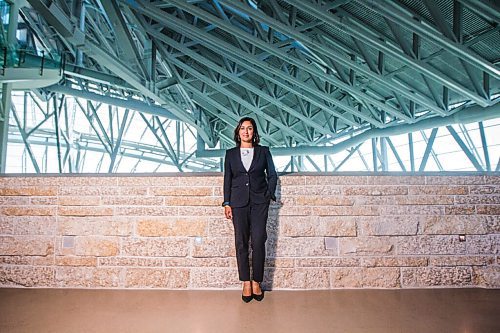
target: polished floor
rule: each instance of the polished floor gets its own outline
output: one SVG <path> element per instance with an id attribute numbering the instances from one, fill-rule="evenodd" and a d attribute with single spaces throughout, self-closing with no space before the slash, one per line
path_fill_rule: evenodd
<path id="1" fill-rule="evenodd" d="M 269 291 L 262 302 L 253 301 L 247 304 L 242 302 L 238 291 L 166 291 L 30 289 L 0 289 L 0 333 L 17 332 L 201 332 L 274 332 L 340 332 L 353 333 L 357 332 L 446 333 L 500 332 L 500 290 L 468 289 L 384 290 L 285 291 Z"/>

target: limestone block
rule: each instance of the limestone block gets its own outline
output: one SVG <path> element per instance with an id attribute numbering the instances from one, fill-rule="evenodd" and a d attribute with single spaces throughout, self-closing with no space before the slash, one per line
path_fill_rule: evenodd
<path id="1" fill-rule="evenodd" d="M 311 215 L 322 216 L 375 216 L 380 215 L 379 206 L 341 206 L 323 207 L 319 207 L 311 207 L 312 212 Z"/>
<path id="2" fill-rule="evenodd" d="M 389 186 L 345 186 L 343 189 L 343 194 L 349 196 L 359 195 L 368 196 L 372 196 L 395 195 L 408 195 L 408 187 L 403 185 L 397 186 L 387 185 Z"/>
<path id="3" fill-rule="evenodd" d="M 282 197 L 293 196 L 335 196 L 341 194 L 341 185 L 329 185 L 299 186 L 289 185 L 281 188 L 281 193 Z"/>
<path id="4" fill-rule="evenodd" d="M 34 255 L 45 256 L 50 255 L 54 253 L 54 242 L 51 237 L 41 236 L 0 236 L 0 255 L 29 256 L 36 256 Z"/>
<path id="5" fill-rule="evenodd" d="M 295 204 L 299 205 L 322 206 L 351 206 L 354 204 L 354 200 L 352 198 L 348 198 L 344 196 L 321 196 L 309 195 L 305 196 L 301 195 L 295 198 Z"/>
<path id="6" fill-rule="evenodd" d="M 0 206 L 7 206 L 12 205 L 17 206 L 21 205 L 22 206 L 29 205 L 31 201 L 30 202 L 30 197 L 14 196 L 0 196 Z"/>
<path id="7" fill-rule="evenodd" d="M 491 204 L 500 205 L 500 195 L 470 195 L 466 196 L 456 196 L 455 199 L 456 204 L 471 204 L 473 205 L 478 204 L 482 204 L 486 205 Z"/>
<path id="8" fill-rule="evenodd" d="M 439 195 L 431 195 L 425 194 L 427 195 L 419 195 L 397 196 L 395 198 L 395 204 L 400 205 L 454 205 L 455 201 L 453 196 Z"/>
<path id="9" fill-rule="evenodd" d="M 379 213 L 378 215 L 390 216 L 391 215 L 444 215 L 445 211 L 444 206 L 439 206 L 431 205 L 433 206 L 421 205 L 389 205 L 385 206 L 381 206 L 377 207 Z"/>
<path id="10" fill-rule="evenodd" d="M 211 176 L 198 176 L 194 174 L 185 174 L 185 176 L 179 178 L 179 186 L 183 187 L 206 186 L 216 186 L 223 187 L 223 177 L 217 175 Z"/>
<path id="11" fill-rule="evenodd" d="M 496 289 L 500 288 L 500 266 L 496 265 L 491 265 L 489 266 L 477 267 L 473 267 L 474 284 L 480 287 Z"/>
<path id="12" fill-rule="evenodd" d="M 366 267 L 417 267 L 428 266 L 430 260 L 426 257 L 409 256 L 407 257 L 389 257 L 383 256 L 385 257 L 365 257 L 361 258 L 361 262 L 359 266 Z"/>
<path id="13" fill-rule="evenodd" d="M 394 253 L 394 241 L 392 237 L 349 237 L 347 238 L 340 238 L 339 241 L 340 255 L 353 255 L 360 256 L 383 255 L 389 255 Z"/>
<path id="14" fill-rule="evenodd" d="M 325 249 L 324 238 L 320 237 L 292 238 L 285 237 L 277 239 L 273 238 L 268 238 L 266 248 L 267 256 L 272 257 L 295 257 L 326 256 L 330 255 L 329 251 Z"/>
<path id="15" fill-rule="evenodd" d="M 305 176 L 305 186 L 318 185 L 362 185 L 367 184 L 367 176 Z"/>
<path id="16" fill-rule="evenodd" d="M 214 189 L 222 190 L 222 187 L 204 186 L 194 186 L 186 187 L 188 186 L 176 187 L 170 186 L 168 187 L 151 187 L 151 191 L 153 195 L 160 196 L 210 196 L 214 195 Z M 219 202 L 220 205 L 223 202 Z M 221 191 L 220 195 L 223 193 Z"/>
<path id="17" fill-rule="evenodd" d="M 474 284 L 472 280 L 472 268 L 459 266 L 457 267 L 428 267 L 406 268 L 402 268 L 402 284 L 404 288 L 414 288 L 437 287 L 448 287 L 469 286 L 473 286 Z"/>
<path id="18" fill-rule="evenodd" d="M 157 237 L 180 236 L 206 236 L 207 232 L 207 222 L 203 217 L 199 218 L 193 217 L 152 217 L 150 218 L 139 218 L 137 222 L 137 235 L 144 237 Z"/>
<path id="19" fill-rule="evenodd" d="M 242 283 L 239 281 L 237 268 L 206 268 L 195 268 L 191 269 L 189 285 L 188 286 L 189 289 L 223 288 L 227 288 L 240 289 Z"/>
<path id="20" fill-rule="evenodd" d="M 90 266 L 94 267 L 97 266 L 97 258 L 92 256 L 84 257 L 86 256 L 56 256 L 55 259 L 55 265 L 60 266 Z"/>
<path id="21" fill-rule="evenodd" d="M 373 268 L 355 267 L 351 267 L 347 268 L 331 268 L 331 288 L 400 288 L 400 273 L 399 268 L 393 268 L 377 267 Z"/>
<path id="22" fill-rule="evenodd" d="M 55 273 L 53 267 L 37 267 L 15 266 L 0 266 L 0 287 L 55 287 L 54 278 Z"/>
<path id="23" fill-rule="evenodd" d="M 160 206 L 164 204 L 164 199 L 160 197 L 148 196 L 105 196 L 101 199 L 103 205 L 118 206 Z"/>
<path id="24" fill-rule="evenodd" d="M 220 206 L 222 202 L 221 198 L 216 197 L 200 196 L 196 196 L 169 196 L 163 197 L 165 205 L 170 206 L 208 206 L 215 207 Z"/>
<path id="25" fill-rule="evenodd" d="M 33 257 L 24 256 L 18 255 L 20 256 L 6 255 L 0 255 L 0 266 L 9 265 L 31 265 L 32 263 L 32 259 Z"/>
<path id="26" fill-rule="evenodd" d="M 191 258 L 188 257 L 184 258 L 180 257 L 178 258 L 164 258 L 164 266 L 167 267 L 217 267 L 221 268 L 228 267 L 237 267 L 236 262 L 236 257 L 226 258 L 209 257 Z"/>
<path id="27" fill-rule="evenodd" d="M 469 187 L 469 191 L 471 195 L 479 195 L 496 194 L 500 194 L 500 186 L 490 185 L 472 185 L 470 186 Z"/>
<path id="28" fill-rule="evenodd" d="M 230 237 L 234 236 L 234 229 L 232 221 L 225 218 L 221 216 L 220 218 L 210 218 L 206 220 L 208 224 L 208 236 L 213 237 L 218 237 L 216 236 L 225 237 Z M 269 229 L 271 228 L 271 224 L 268 219 L 268 234 L 270 233 Z"/>
<path id="29" fill-rule="evenodd" d="M 306 275 L 304 269 L 288 269 L 280 268 L 278 269 L 267 269 L 265 270 L 263 287 L 268 290 L 277 289 L 302 289 L 305 287 Z M 328 275 L 328 272 L 324 273 Z M 324 279 L 322 283 L 325 283 Z M 327 287 L 323 288 L 326 289 Z"/>
<path id="30" fill-rule="evenodd" d="M 114 208 L 116 215 L 125 216 L 175 216 L 179 215 L 179 211 L 178 207 L 153 206 L 133 206 L 129 207 L 125 206 L 118 206 Z"/>
<path id="31" fill-rule="evenodd" d="M 140 196 L 153 195 L 153 193 L 149 193 L 149 191 L 150 187 L 143 185 L 145 186 L 140 185 L 142 186 L 120 186 L 119 189 L 119 196 Z"/>
<path id="32" fill-rule="evenodd" d="M 495 204 L 497 205 L 478 205 L 476 206 L 476 210 L 478 214 L 495 215 L 500 215 L 500 204 Z"/>
<path id="33" fill-rule="evenodd" d="M 190 278 L 190 271 L 187 269 L 175 268 L 177 269 L 167 269 L 165 268 L 161 269 L 139 268 L 127 268 L 125 276 L 125 287 L 130 288 L 155 288 L 178 289 L 183 289 L 187 288 Z"/>
<path id="34" fill-rule="evenodd" d="M 302 186 L 306 184 L 305 182 L 306 178 L 305 176 L 289 176 L 283 175 L 285 176 L 279 176 L 278 181 L 278 187 L 294 186 L 295 185 Z"/>
<path id="35" fill-rule="evenodd" d="M 69 177 L 65 177 L 61 178 L 62 184 L 64 186 L 92 186 L 102 188 L 116 186 L 118 182 L 118 180 L 124 177 L 108 176 L 102 175 L 104 176 L 85 176 Z"/>
<path id="36" fill-rule="evenodd" d="M 91 236 L 76 236 L 75 239 L 75 254 L 81 256 L 115 256 L 119 253 L 120 247 L 120 241 L 118 237 Z"/>
<path id="37" fill-rule="evenodd" d="M 114 211 L 114 207 L 94 206 L 59 206 L 57 211 L 59 216 L 109 216 L 113 215 Z"/>
<path id="38" fill-rule="evenodd" d="M 163 259 L 149 258 L 125 257 L 98 257 L 98 266 L 105 266 L 128 267 L 163 267 Z"/>
<path id="39" fill-rule="evenodd" d="M 123 239 L 122 244 L 122 249 L 121 254 L 125 256 L 160 257 L 184 257 L 188 255 L 189 243 L 189 238 L 176 238 L 170 237 L 168 238 L 131 238 Z"/>
<path id="40" fill-rule="evenodd" d="M 480 185 L 487 184 L 483 175 L 479 175 L 477 176 L 458 176 L 460 177 L 454 176 L 425 176 L 426 180 L 426 185 L 444 185 L 448 186 L 459 185 Z"/>
<path id="41" fill-rule="evenodd" d="M 360 231 L 359 234 L 365 236 L 382 236 L 405 235 L 416 235 L 419 223 L 427 218 L 424 216 L 413 216 L 397 215 L 395 216 L 378 216 L 366 218 L 358 218 L 358 227 Z M 357 235 L 355 234 L 351 236 Z"/>
<path id="42" fill-rule="evenodd" d="M 172 175 L 172 176 L 163 177 L 149 176 L 141 176 L 119 177 L 117 179 L 117 183 L 120 187 L 141 186 L 178 186 L 180 177 Z"/>
<path id="43" fill-rule="evenodd" d="M 54 235 L 56 230 L 56 216 L 0 216 L 0 234 L 5 235 Z"/>
<path id="44" fill-rule="evenodd" d="M 212 207 L 208 206 L 191 206 L 169 207 L 164 208 L 169 208 L 178 209 L 178 216 L 210 216 L 219 217 L 224 216 L 224 210 L 221 206 L 219 201 L 218 204 Z"/>
<path id="45" fill-rule="evenodd" d="M 484 222 L 487 233 L 494 234 L 500 234 L 500 217 L 499 215 L 496 215 L 492 216 L 486 216 Z"/>
<path id="46" fill-rule="evenodd" d="M 308 217 L 304 216 L 284 216 L 280 218 L 280 234 L 284 236 L 293 237 L 309 237 L 328 236 L 332 237 L 339 236 L 356 236 L 356 218 L 344 216 L 330 216 L 320 217 L 312 216 Z"/>
<path id="47" fill-rule="evenodd" d="M 0 215 L 11 216 L 53 216 L 56 212 L 56 208 L 51 206 L 4 206 L 0 208 Z"/>
<path id="48" fill-rule="evenodd" d="M 98 196 L 84 196 L 81 195 L 77 196 L 62 196 L 58 197 L 57 204 L 63 206 L 97 206 L 101 205 L 101 198 Z"/>
<path id="49" fill-rule="evenodd" d="M 432 234 L 436 235 L 440 234 L 444 235 L 463 234 L 483 234 L 487 233 L 487 216 L 482 216 L 476 215 L 472 216 L 454 215 L 449 215 L 445 216 L 439 216 L 429 217 L 422 219 L 419 225 L 419 233 L 423 234 L 432 235 Z"/>
<path id="50" fill-rule="evenodd" d="M 451 185 L 453 186 L 445 185 L 426 185 L 422 186 L 410 186 L 408 195 L 422 195 L 441 196 L 456 195 L 460 196 L 464 195 L 469 194 L 469 187 L 461 185 Z"/>
<path id="51" fill-rule="evenodd" d="M 291 258 L 282 258 L 270 257 L 266 257 L 265 263 L 265 267 L 268 268 L 291 268 L 295 267 L 295 259 Z"/>
<path id="52" fill-rule="evenodd" d="M 200 244 L 192 240 L 192 251 L 191 253 L 192 257 L 235 257 L 235 249 L 234 238 L 230 237 L 216 237 L 214 238 L 210 237 L 208 238 L 201 238 Z"/>
<path id="53" fill-rule="evenodd" d="M 115 236 L 128 236 L 132 234 L 133 228 L 133 222 L 130 218 L 121 216 L 94 216 L 84 217 L 62 216 L 58 218 L 58 226 L 57 230 L 59 235 L 80 235 Z"/>
<path id="54" fill-rule="evenodd" d="M 459 266 L 483 266 L 490 265 L 494 264 L 495 260 L 494 256 L 474 255 L 465 256 L 431 256 L 429 262 L 429 266 L 452 266 L 450 267 Z"/>
<path id="55" fill-rule="evenodd" d="M 286 207 L 276 206 L 271 206 L 269 210 L 269 214 L 277 215 L 282 216 L 309 216 L 313 214 L 312 212 L 312 208 L 307 206 L 295 206 L 287 205 Z"/>
<path id="56" fill-rule="evenodd" d="M 403 237 L 398 237 L 396 241 L 396 253 L 399 255 L 430 255 L 434 254 L 441 255 L 447 254 L 451 255 L 466 254 L 466 246 L 465 242 L 459 242 L 458 236 L 431 236 L 423 235 L 425 236 Z"/>
<path id="57" fill-rule="evenodd" d="M 475 215 L 476 213 L 476 207 L 473 205 L 456 205 L 452 206 L 445 206 L 445 214 L 448 215 Z"/>
<path id="58" fill-rule="evenodd" d="M 51 255 L 37 256 L 33 256 L 32 259 L 32 265 L 35 266 L 54 266 L 55 264 L 55 254 L 49 254 Z"/>
<path id="59" fill-rule="evenodd" d="M 297 258 L 295 261 L 295 266 L 298 267 L 355 267 L 360 265 L 362 259 L 353 257 L 349 258 L 335 257 L 326 257 L 324 258 Z"/>
<path id="60" fill-rule="evenodd" d="M 462 243 L 465 244 L 467 254 L 483 254 L 490 255 L 497 254 L 498 248 L 498 241 L 500 240 L 493 235 L 466 235 L 466 241 Z"/>
<path id="61" fill-rule="evenodd" d="M 411 185 L 420 185 L 425 184 L 425 177 L 421 176 L 388 176 L 382 175 L 384 176 L 377 176 L 371 175 L 367 177 L 367 185 L 405 185 L 403 184 Z"/>
<path id="62" fill-rule="evenodd" d="M 396 196 L 353 196 L 354 201 L 354 205 L 357 206 L 377 206 L 390 205 L 394 205 L 396 201 Z"/>
<path id="63" fill-rule="evenodd" d="M 60 266 L 56 268 L 56 273 L 55 278 L 57 287 L 67 288 L 116 288 L 122 286 L 121 277 L 124 273 L 124 268 L 111 268 L 101 267 L 97 268 L 93 267 L 82 267 Z"/>
<path id="64" fill-rule="evenodd" d="M 0 196 L 56 196 L 58 192 L 58 188 L 55 186 L 21 186 L 19 187 L 0 187 Z"/>

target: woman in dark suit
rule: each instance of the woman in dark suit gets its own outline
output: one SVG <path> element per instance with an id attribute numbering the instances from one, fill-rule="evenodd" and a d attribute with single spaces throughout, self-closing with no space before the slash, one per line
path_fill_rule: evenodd
<path id="1" fill-rule="evenodd" d="M 268 147 L 259 145 L 260 140 L 255 120 L 249 117 L 245 117 L 240 120 L 234 132 L 234 137 L 237 147 L 227 150 L 224 165 L 224 200 L 225 218 L 233 220 L 239 277 L 243 284 L 242 300 L 247 303 L 253 299 L 260 301 L 265 297 L 260 285 L 263 280 L 265 255 L 265 243 L 267 239 L 266 229 L 270 200 L 276 201 L 275 192 L 277 181 L 277 175 L 270 152 Z M 250 239 L 252 251 L 252 278 L 250 273 L 249 250 L 249 243 Z"/>

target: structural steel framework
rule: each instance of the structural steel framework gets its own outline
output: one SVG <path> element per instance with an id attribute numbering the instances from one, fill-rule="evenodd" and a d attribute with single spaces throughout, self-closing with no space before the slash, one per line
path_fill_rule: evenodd
<path id="1" fill-rule="evenodd" d="M 204 0 L 147 1 L 143 0 L 12 0 L 0 2 L 2 29 L 0 36 L 3 52 L 0 73 L 2 99 L 0 135 L 1 169 L 19 172 L 121 172 L 164 171 L 220 171 L 224 149 L 233 146 L 232 133 L 237 120 L 248 114 L 257 120 L 263 143 L 272 147 L 280 171 L 341 171 L 345 170 L 396 171 L 456 170 L 500 171 L 500 144 L 497 137 L 500 115 L 500 8 L 496 2 L 485 0 Z M 450 164 L 443 161 L 449 157 L 456 160 Z"/>

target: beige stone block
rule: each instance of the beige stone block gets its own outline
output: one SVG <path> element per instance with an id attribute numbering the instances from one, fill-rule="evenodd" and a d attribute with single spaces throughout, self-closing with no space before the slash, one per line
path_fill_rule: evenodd
<path id="1" fill-rule="evenodd" d="M 7 216 L 51 216 L 55 215 L 56 209 L 55 207 L 47 206 L 5 206 L 0 208 L 0 214 Z"/>
<path id="2" fill-rule="evenodd" d="M 55 176 L 57 177 L 51 177 L 44 175 L 40 174 L 34 177 L 23 175 L 13 177 L 9 176 L 5 177 L 5 176 L 0 178 L 0 186 L 5 187 L 28 186 L 39 186 L 46 185 L 55 186 L 60 185 L 63 181 L 65 177 Z"/>
<path id="3" fill-rule="evenodd" d="M 207 232 L 207 222 L 204 218 L 188 217 L 174 217 L 156 218 L 139 218 L 137 222 L 137 235 L 144 237 L 157 237 L 180 236 L 206 236 Z"/>
<path id="4" fill-rule="evenodd" d="M 484 223 L 486 227 L 487 233 L 496 234 L 500 234 L 500 215 L 494 215 L 492 216 L 485 216 L 485 218 Z"/>
<path id="5" fill-rule="evenodd" d="M 295 264 L 296 267 L 353 267 L 360 266 L 361 258 L 347 258 L 335 257 L 331 258 L 327 257 L 325 258 L 300 258 L 296 259 Z"/>
<path id="6" fill-rule="evenodd" d="M 500 215 L 500 205 L 477 205 L 476 208 L 476 210 L 478 214 L 495 215 Z"/>
<path id="7" fill-rule="evenodd" d="M 486 255 L 493 255 L 499 253 L 500 240 L 500 236 L 496 235 L 466 235 L 466 241 L 461 243 L 465 245 L 467 254 L 471 254 L 475 255 L 479 254 Z"/>
<path id="8" fill-rule="evenodd" d="M 30 203 L 30 205 L 56 205 L 57 203 L 57 197 L 30 197 L 29 201 Z"/>
<path id="9" fill-rule="evenodd" d="M 265 261 L 265 267 L 270 269 L 275 268 L 291 268 L 295 267 L 295 259 L 293 258 L 283 258 L 267 257 Z"/>
<path id="10" fill-rule="evenodd" d="M 55 255 L 53 254 L 49 254 L 51 255 L 43 256 L 33 256 L 32 259 L 32 265 L 35 266 L 54 266 L 55 264 Z"/>
<path id="11" fill-rule="evenodd" d="M 381 216 L 358 218 L 358 227 L 360 231 L 360 235 L 367 236 L 383 236 L 406 235 L 416 235 L 420 223 L 429 218 L 424 216 L 413 216 L 398 215 L 394 216 Z"/>
<path id="12" fill-rule="evenodd" d="M 34 288 L 45 287 L 55 287 L 54 274 L 54 269 L 51 267 L 37 267 L 15 266 L 2 266 L 0 269 L 0 287 L 30 287 Z"/>
<path id="13" fill-rule="evenodd" d="M 30 256 L 34 256 L 38 255 L 42 256 L 46 256 L 50 255 L 54 253 L 54 242 L 53 238 L 44 236 L 0 236 L 0 255 L 11 255 L 16 256 L 21 255 Z"/>
<path id="14" fill-rule="evenodd" d="M 74 256 L 56 256 L 55 259 L 55 265 L 60 266 L 93 266 L 93 267 L 97 266 L 97 259 L 96 257 Z"/>
<path id="15" fill-rule="evenodd" d="M 200 243 L 196 242 L 192 239 L 192 257 L 235 257 L 235 249 L 234 238 L 230 237 L 217 237 L 215 238 L 201 238 Z"/>
<path id="16" fill-rule="evenodd" d="M 392 237 L 351 237 L 347 238 L 340 238 L 339 243 L 340 255 L 372 256 L 373 255 L 388 255 L 394 253 L 394 241 Z"/>
<path id="17" fill-rule="evenodd" d="M 120 187 L 139 186 L 178 186 L 180 177 L 176 176 L 178 174 L 173 174 L 168 176 L 163 177 L 159 176 L 141 176 L 119 177 L 117 179 L 117 183 Z"/>
<path id="18" fill-rule="evenodd" d="M 500 176 L 496 175 L 485 175 L 484 178 L 485 184 L 489 184 L 492 185 L 492 184 L 496 185 L 500 185 Z"/>
<path id="19" fill-rule="evenodd" d="M 149 192 L 149 188 L 151 187 L 145 186 L 120 186 L 119 189 L 119 195 L 122 196 L 144 196 L 149 195 L 147 194 L 153 195 L 152 193 L 150 194 Z"/>
<path id="20" fill-rule="evenodd" d="M 412 205 L 390 205 L 388 206 L 381 206 L 377 207 L 378 209 L 379 215 L 389 216 L 392 215 L 444 215 L 445 213 L 444 206 Z"/>
<path id="21" fill-rule="evenodd" d="M 125 257 L 98 257 L 98 266 L 105 266 L 128 267 L 163 267 L 163 259 L 149 258 Z"/>
<path id="22" fill-rule="evenodd" d="M 135 238 L 127 239 L 129 238 L 122 240 L 122 249 L 121 254 L 124 256 L 159 257 L 184 257 L 188 255 L 189 249 L 189 238 Z"/>
<path id="23" fill-rule="evenodd" d="M 425 176 L 396 176 L 380 175 L 382 176 L 369 175 L 367 178 L 367 185 L 421 185 L 425 184 Z"/>
<path id="24" fill-rule="evenodd" d="M 164 198 L 164 204 L 168 206 L 199 206 L 220 207 L 222 202 L 221 198 L 216 197 L 198 196 L 169 196 Z"/>
<path id="25" fill-rule="evenodd" d="M 324 238 L 322 237 L 315 237 L 293 238 L 284 237 L 279 239 L 273 238 L 268 238 L 266 245 L 267 256 L 272 257 L 300 257 L 329 256 L 330 252 L 325 249 Z"/>
<path id="26" fill-rule="evenodd" d="M 486 205 L 491 204 L 500 205 L 500 195 L 470 195 L 468 196 L 456 196 L 455 199 L 456 204 L 467 204 L 472 205 L 481 204 Z"/>
<path id="27" fill-rule="evenodd" d="M 32 258 L 34 257 L 30 257 L 19 255 L 14 256 L 12 255 L 0 255 L 0 266 L 11 265 L 32 265 Z"/>
<path id="28" fill-rule="evenodd" d="M 449 236 L 445 235 L 441 236 L 429 236 L 426 235 L 422 236 L 416 236 L 398 237 L 396 241 L 397 255 L 458 255 L 466 253 L 466 242 L 459 242 L 459 241 L 457 236 Z"/>
<path id="29" fill-rule="evenodd" d="M 279 268 L 277 269 L 269 269 L 265 270 L 263 288 L 268 290 L 277 289 L 305 289 L 305 271 L 302 269 L 291 269 Z"/>
<path id="30" fill-rule="evenodd" d="M 30 197 L 14 196 L 0 196 L 0 206 L 7 206 L 11 205 L 18 206 L 22 206 L 29 205 L 30 203 Z"/>
<path id="31" fill-rule="evenodd" d="M 280 220 L 280 234 L 289 237 L 310 237 L 327 236 L 331 237 L 342 236 L 356 236 L 356 218 L 344 216 L 333 216 L 319 217 L 313 216 L 309 217 L 301 216 L 283 216 Z"/>
<path id="32" fill-rule="evenodd" d="M 295 202 L 298 205 L 325 206 L 351 206 L 354 204 L 354 200 L 350 198 L 343 196 L 315 196 L 309 195 L 311 196 L 300 196 L 296 197 Z"/>
<path id="33" fill-rule="evenodd" d="M 124 206 L 119 206 L 114 208 L 115 210 L 115 215 L 124 216 L 137 216 L 141 217 L 150 216 L 175 216 L 179 215 L 179 210 L 178 207 L 153 206 L 134 206 L 130 207 Z M 185 214 L 180 214 L 181 215 Z"/>
<path id="34" fill-rule="evenodd" d="M 81 195 L 77 196 L 62 196 L 58 197 L 58 200 L 57 204 L 58 204 L 62 206 L 97 206 L 101 205 L 101 198 L 98 196 L 84 196 Z"/>
<path id="35" fill-rule="evenodd" d="M 53 216 L 0 216 L 0 234 L 5 235 L 54 235 L 56 228 L 56 218 Z"/>
<path id="36" fill-rule="evenodd" d="M 123 177 L 109 176 L 102 176 L 77 176 L 63 177 L 63 184 L 66 186 L 93 186 L 101 188 L 113 186 L 117 186 L 118 179 L 120 179 Z"/>
<path id="37" fill-rule="evenodd" d="M 154 288 L 177 289 L 183 289 L 187 288 L 190 278 L 190 270 L 181 268 L 171 269 L 164 268 L 162 269 L 140 268 L 127 268 L 125 276 L 125 287 L 130 288 Z"/>
<path id="38" fill-rule="evenodd" d="M 215 174 L 206 175 L 200 176 L 193 174 L 183 174 L 183 176 L 179 178 L 179 186 L 184 187 L 208 186 L 214 186 L 223 187 L 223 177 Z"/>
<path id="39" fill-rule="evenodd" d="M 461 205 L 459 206 L 446 206 L 445 209 L 445 214 L 448 215 L 475 215 L 476 213 L 476 207 L 471 205 L 472 206 L 465 205 Z"/>
<path id="40" fill-rule="evenodd" d="M 281 188 L 281 194 L 283 197 L 290 196 L 336 196 L 341 194 L 341 185 L 323 185 L 305 186 L 303 185 L 299 186 L 289 185 Z"/>
<path id="41" fill-rule="evenodd" d="M 290 174 L 292 175 L 279 175 L 278 182 L 278 187 L 284 187 L 292 185 L 297 185 L 302 186 L 306 184 L 305 181 L 305 176 Z"/>
<path id="42" fill-rule="evenodd" d="M 426 176 L 426 185 L 444 185 L 448 186 L 459 185 L 482 185 L 487 184 L 483 175 L 479 175 L 477 176 Z"/>
<path id="43" fill-rule="evenodd" d="M 470 186 L 469 187 L 469 191 L 471 195 L 481 195 L 496 194 L 500 194 L 500 186 L 490 185 L 472 185 Z"/>
<path id="44" fill-rule="evenodd" d="M 305 185 L 309 186 L 314 185 L 362 185 L 367 184 L 367 178 L 369 177 L 363 176 L 333 176 L 322 175 L 318 176 L 305 176 Z"/>
<path id="45" fill-rule="evenodd" d="M 303 206 L 288 206 L 284 207 L 278 206 L 271 206 L 269 210 L 269 214 L 283 216 L 308 216 L 312 215 L 312 209 L 311 207 Z"/>
<path id="46" fill-rule="evenodd" d="M 91 197 L 97 197 L 101 195 L 101 189 L 97 187 L 91 186 L 69 186 L 65 185 L 67 186 L 61 186 L 59 189 L 59 199 L 63 196 L 78 197 L 78 196 Z"/>
<path id="47" fill-rule="evenodd" d="M 435 195 L 410 195 L 406 196 L 395 196 L 395 204 L 400 205 L 454 205 L 455 201 L 453 196 Z"/>
<path id="48" fill-rule="evenodd" d="M 210 216 L 219 217 L 224 216 L 224 208 L 219 204 L 213 207 L 205 206 L 189 206 L 171 207 L 174 208 L 178 208 L 178 215 L 181 216 Z"/>
<path id="49" fill-rule="evenodd" d="M 485 288 L 497 289 L 500 288 L 500 266 L 496 265 L 492 265 L 488 266 L 478 267 L 473 267 L 473 277 L 474 285 Z"/>
<path id="50" fill-rule="evenodd" d="M 102 198 L 102 205 L 119 206 L 160 206 L 164 204 L 164 199 L 160 197 L 146 196 L 112 196 L 110 197 L 106 196 Z"/>
<path id="51" fill-rule="evenodd" d="M 353 196 L 354 201 L 354 205 L 357 206 L 373 206 L 394 205 L 396 202 L 396 196 Z"/>
<path id="52" fill-rule="evenodd" d="M 221 216 L 220 218 L 210 218 L 206 221 L 208 221 L 208 236 L 213 237 L 218 237 L 216 236 L 225 237 L 230 237 L 234 236 L 234 229 L 232 221 L 225 218 Z M 268 227 L 269 229 L 270 223 L 268 219 Z"/>
<path id="53" fill-rule="evenodd" d="M 167 187 L 151 187 L 151 191 L 153 195 L 160 196 L 214 196 L 214 189 L 218 189 L 218 190 L 222 191 L 222 187 L 206 186 L 181 186 L 183 187 L 178 186 L 176 187 L 171 186 Z M 223 193 L 221 191 L 220 195 Z"/>
<path id="54" fill-rule="evenodd" d="M 238 273 L 237 268 L 218 268 L 214 267 L 210 268 L 195 268 L 191 269 L 190 279 L 188 287 L 190 289 L 223 288 L 240 289 L 241 283 L 238 278 Z"/>
<path id="55" fill-rule="evenodd" d="M 167 267 L 213 267 L 224 268 L 233 267 L 237 267 L 236 261 L 236 257 L 226 258 L 209 257 L 195 258 L 185 257 L 187 258 L 178 257 L 180 258 L 164 258 L 164 266 Z"/>
<path id="56" fill-rule="evenodd" d="M 122 277 L 124 273 L 124 268 L 87 267 L 60 266 L 56 268 L 56 274 L 55 278 L 57 287 L 68 288 L 116 288 L 122 286 Z"/>
<path id="57" fill-rule="evenodd" d="M 75 239 L 75 254 L 79 256 L 115 256 L 119 253 L 120 245 L 120 241 L 118 237 L 89 236 L 76 236 Z"/>
<path id="58" fill-rule="evenodd" d="M 0 187 L 0 196 L 55 196 L 58 192 L 58 188 L 55 186 L 22 186 L 20 187 Z"/>
<path id="59" fill-rule="evenodd" d="M 415 268 L 401 268 L 402 280 L 402 286 L 405 288 L 415 288 L 438 287 L 450 287 L 473 286 L 472 275 L 472 269 L 469 267 L 419 267 Z"/>
<path id="60" fill-rule="evenodd" d="M 408 186 L 399 186 L 345 186 L 343 189 L 343 194 L 346 195 L 351 196 L 355 195 L 372 196 L 397 195 L 408 195 Z"/>
<path id="61" fill-rule="evenodd" d="M 365 267 L 419 267 L 428 266 L 430 260 L 426 257 L 415 257 L 411 256 L 405 257 L 397 257 L 387 256 L 385 257 L 365 257 L 361 258 L 360 266 Z"/>
<path id="62" fill-rule="evenodd" d="M 437 235 L 438 234 L 448 235 L 453 234 L 484 234 L 488 232 L 487 225 L 487 216 L 482 216 L 476 215 L 472 216 L 454 215 L 448 215 L 444 216 L 438 216 L 421 219 L 419 229 L 420 227 L 419 233 L 431 235 L 433 234 Z"/>
<path id="63" fill-rule="evenodd" d="M 57 211 L 59 216 L 109 216 L 113 215 L 114 211 L 114 207 L 94 206 L 59 206 Z"/>
<path id="64" fill-rule="evenodd" d="M 495 260 L 494 256 L 490 256 L 472 255 L 465 256 L 461 255 L 462 256 L 449 255 L 451 256 L 434 256 L 430 257 L 429 266 L 449 266 L 453 267 L 458 266 L 483 266 L 495 264 Z"/>
<path id="65" fill-rule="evenodd" d="M 312 212 L 311 215 L 322 216 L 375 216 L 380 215 L 379 211 L 379 207 L 375 206 L 333 206 L 329 207 L 311 207 Z"/>
<path id="66" fill-rule="evenodd" d="M 331 268 L 331 288 L 400 288 L 400 273 L 399 268 L 373 267 L 350 267 L 348 268 Z"/>
<path id="67" fill-rule="evenodd" d="M 92 216 L 84 217 L 62 216 L 58 218 L 58 234 L 63 235 L 75 235 L 88 236 L 92 235 L 103 236 L 128 236 L 132 234 L 133 230 L 133 220 L 127 217 L 119 216 Z"/>
<path id="68" fill-rule="evenodd" d="M 458 185 L 460 186 L 454 185 L 451 186 L 447 185 L 434 185 L 430 186 L 429 184 L 424 186 L 410 186 L 408 195 L 429 195 L 436 196 L 459 195 L 465 195 L 469 193 L 469 189 L 468 186 Z"/>

